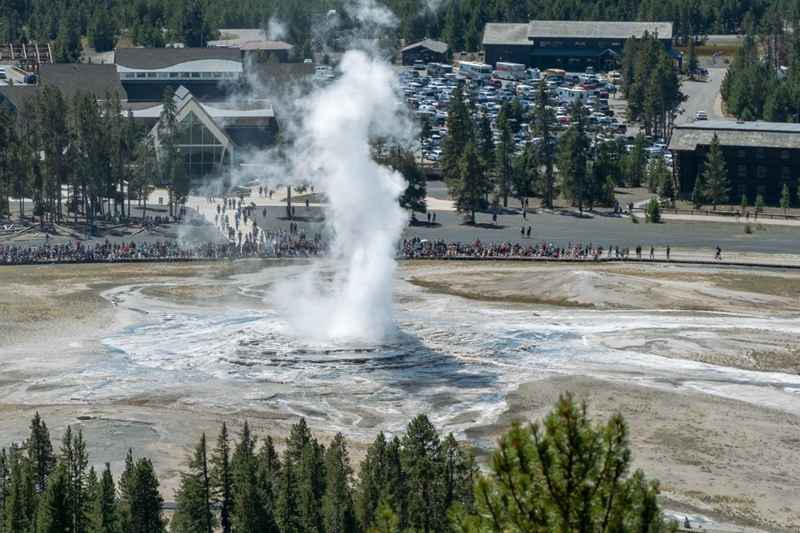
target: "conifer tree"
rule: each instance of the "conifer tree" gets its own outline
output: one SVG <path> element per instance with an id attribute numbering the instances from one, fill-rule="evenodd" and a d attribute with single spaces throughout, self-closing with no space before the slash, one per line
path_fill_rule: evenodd
<path id="1" fill-rule="evenodd" d="M 119 533 L 120 527 L 118 504 L 113 477 L 110 468 L 110 464 L 106 463 L 100 478 L 94 489 L 89 491 L 91 497 L 90 506 L 90 516 L 88 533 Z M 90 472 L 90 479 L 94 474 L 93 468 Z"/>
<path id="2" fill-rule="evenodd" d="M 207 453 L 206 436 L 202 434 L 201 439 L 191 456 L 188 463 L 188 472 L 182 473 L 180 486 L 176 494 L 176 510 L 170 525 L 171 531 L 175 533 L 212 533 L 215 522 L 211 507 L 211 493 Z"/>
<path id="3" fill-rule="evenodd" d="M 48 478 L 55 466 L 56 461 L 48 429 L 46 424 L 41 418 L 37 410 L 31 422 L 29 438 L 25 445 L 32 470 L 35 488 L 38 493 L 42 493 L 46 488 Z"/>
<path id="4" fill-rule="evenodd" d="M 70 489 L 69 475 L 65 464 L 60 463 L 53 472 L 46 490 L 41 498 L 38 509 L 36 523 L 36 533 L 63 533 L 74 530 L 71 503 L 69 495 Z"/>
<path id="5" fill-rule="evenodd" d="M 479 511 L 471 516 L 461 515 L 460 528 L 466 531 L 645 531 L 656 533 L 667 529 L 657 505 L 658 483 L 646 481 L 640 470 L 630 475 L 631 457 L 627 427 L 621 416 L 615 415 L 604 425 L 595 425 L 589 417 L 586 406 L 577 404 L 571 395 L 564 395 L 543 422 L 525 426 L 516 423 L 502 438 L 492 458 L 490 473 L 477 483 L 475 500 Z"/>
<path id="6" fill-rule="evenodd" d="M 410 422 L 402 439 L 401 461 L 404 475 L 405 503 L 404 501 L 405 522 L 400 524 L 405 528 L 429 532 L 445 530 L 447 523 L 447 515 L 445 487 L 442 482 L 443 470 L 442 447 L 437 432 L 426 416 L 420 414 Z"/>
<path id="7" fill-rule="evenodd" d="M 791 205 L 791 195 L 788 183 L 784 183 L 782 189 L 779 203 L 780 207 L 784 210 L 784 214 L 786 214 L 788 210 Z"/>
<path id="8" fill-rule="evenodd" d="M 703 176 L 705 187 L 705 195 L 711 202 L 715 211 L 718 204 L 727 201 L 730 188 L 724 156 L 720 147 L 718 137 L 715 132 L 712 140 L 706 160 Z"/>
<path id="9" fill-rule="evenodd" d="M 570 128 L 562 136 L 559 142 L 558 155 L 558 168 L 562 193 L 565 197 L 578 206 L 581 212 L 588 199 L 588 157 L 589 141 L 585 131 L 585 121 L 581 104 L 576 104 L 572 109 L 572 120 Z"/>
<path id="10" fill-rule="evenodd" d="M 470 142 L 466 147 L 460 162 L 458 179 L 449 179 L 448 186 L 454 199 L 457 211 L 468 216 L 469 223 L 475 224 L 476 211 L 484 207 L 486 202 L 485 197 L 491 191 L 491 187 L 483 172 L 483 167 L 474 144 Z"/>
<path id="11" fill-rule="evenodd" d="M 163 500 L 159 491 L 159 482 L 150 460 L 145 457 L 136 461 L 130 483 L 130 520 L 126 533 L 161 533 L 165 531 L 164 522 L 161 515 Z"/>
<path id="12" fill-rule="evenodd" d="M 88 510 L 87 479 L 88 455 L 86 451 L 86 444 L 83 438 L 82 430 L 73 433 L 72 428 L 68 426 L 62 439 L 62 444 L 59 461 L 64 465 L 68 479 L 67 490 L 67 496 L 70 506 L 72 531 L 81 532 L 86 531 L 86 519 Z"/>
<path id="13" fill-rule="evenodd" d="M 128 533 L 131 529 L 131 502 L 135 471 L 135 463 L 132 450 L 130 447 L 125 457 L 124 468 L 119 480 L 119 503 L 118 508 L 119 514 L 120 528 L 123 533 Z"/>
<path id="14" fill-rule="evenodd" d="M 10 533 L 27 533 L 34 525 L 37 502 L 32 471 L 29 461 L 16 446 L 12 446 L 8 456 L 8 466 L 10 473 L 8 484 L 8 492 L 4 504 L 4 531 Z"/>
<path id="15" fill-rule="evenodd" d="M 765 208 L 765 201 L 763 196 L 764 195 L 760 193 L 756 195 L 754 206 L 756 213 L 759 214 L 763 212 Z"/>
<path id="16" fill-rule="evenodd" d="M 532 128 L 534 135 L 539 138 L 537 157 L 538 163 L 544 166 L 541 190 L 543 197 L 543 204 L 545 208 L 552 209 L 554 204 L 555 194 L 555 179 L 554 175 L 555 153 L 555 134 L 553 130 L 554 113 L 550 107 L 550 98 L 545 84 L 541 83 L 537 94 L 534 118 Z"/>
<path id="17" fill-rule="evenodd" d="M 276 500 L 276 519 L 281 532 L 284 533 L 299 533 L 304 531 L 301 524 L 297 501 L 297 495 L 298 493 L 296 472 L 297 466 L 288 447 L 284 452 Z"/>
<path id="18" fill-rule="evenodd" d="M 233 494 L 232 529 L 238 533 L 261 533 L 275 530 L 274 519 L 263 503 L 258 481 L 258 466 L 255 453 L 256 440 L 252 435 L 248 423 L 245 422 L 242 433 L 235 449 L 231 463 L 233 475 Z"/>
<path id="19" fill-rule="evenodd" d="M 705 191 L 705 186 L 704 177 L 702 173 L 698 173 L 696 177 L 691 196 L 692 203 L 695 209 L 699 209 L 705 202 L 706 198 Z"/>
<path id="20" fill-rule="evenodd" d="M 504 207 L 508 207 L 508 198 L 512 190 L 513 170 L 513 157 L 514 147 L 511 129 L 509 123 L 509 110 L 508 106 L 504 106 L 498 116 L 498 128 L 500 132 L 499 143 L 496 148 L 496 168 L 495 172 L 497 185 L 496 195 L 502 198 Z"/>
<path id="21" fill-rule="evenodd" d="M 322 502 L 324 530 L 328 533 L 348 533 L 357 531 L 357 525 L 352 494 L 352 471 L 349 461 L 349 457 L 345 440 L 342 434 L 338 433 L 334 438 L 325 455 L 325 490 Z"/>
<path id="22" fill-rule="evenodd" d="M 230 440 L 226 424 L 223 422 L 211 460 L 211 483 L 215 502 L 219 509 L 219 520 L 222 533 L 231 533 L 231 516 L 233 505 L 233 475 L 231 469 L 231 459 Z"/>

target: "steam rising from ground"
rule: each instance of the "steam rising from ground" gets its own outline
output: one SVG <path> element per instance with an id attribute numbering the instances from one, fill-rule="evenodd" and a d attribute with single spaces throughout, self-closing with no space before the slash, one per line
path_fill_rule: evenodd
<path id="1" fill-rule="evenodd" d="M 370 339 L 379 340 L 392 326 L 392 280 L 396 245 L 408 217 L 397 202 L 406 184 L 399 174 L 376 163 L 371 157 L 369 139 L 375 136 L 390 138 L 406 137 L 410 129 L 401 112 L 403 106 L 396 90 L 395 76 L 390 66 L 363 51 L 345 52 L 340 65 L 341 76 L 330 85 L 315 92 L 306 102 L 305 115 L 296 144 L 298 151 L 293 155 L 295 172 L 305 173 L 329 200 L 326 215 L 333 237 L 331 253 L 333 260 L 332 284 L 323 282 L 325 266 L 319 265 L 303 276 L 279 286 L 275 293 L 296 332 L 312 338 L 330 340 Z"/>

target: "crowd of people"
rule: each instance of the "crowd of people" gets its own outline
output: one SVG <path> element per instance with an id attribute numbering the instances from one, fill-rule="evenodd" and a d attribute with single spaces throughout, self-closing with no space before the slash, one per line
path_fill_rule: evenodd
<path id="1" fill-rule="evenodd" d="M 265 239 L 261 241 L 247 240 L 240 245 L 233 242 L 221 243 L 208 242 L 184 246 L 175 241 L 137 242 L 120 243 L 106 241 L 92 245 L 76 241 L 59 244 L 45 244 L 34 246 L 0 245 L 0 265 L 6 264 L 79 263 L 151 261 L 174 261 L 231 259 L 262 257 L 307 257 L 320 255 L 325 251 L 321 239 L 305 239 L 304 234 L 297 238 L 284 231 L 265 232 Z"/>
<path id="2" fill-rule="evenodd" d="M 439 240 L 430 240 L 414 238 L 402 240 L 398 255 L 404 258 L 412 259 L 417 258 L 519 258 L 563 260 L 643 259 L 643 247 L 638 245 L 634 250 L 617 246 L 599 246 L 592 243 L 570 243 L 566 246 L 561 246 L 548 242 L 543 242 L 536 244 L 527 244 L 510 242 L 486 243 L 477 240 L 472 243 L 467 243 Z M 658 258 L 670 260 L 671 249 L 667 245 Z M 648 259 L 656 260 L 656 249 L 650 246 Z"/>

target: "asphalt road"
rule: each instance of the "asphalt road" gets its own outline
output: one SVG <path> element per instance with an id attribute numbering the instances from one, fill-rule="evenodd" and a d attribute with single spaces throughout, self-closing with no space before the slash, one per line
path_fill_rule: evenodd
<path id="1" fill-rule="evenodd" d="M 685 81 L 682 86 L 682 91 L 688 98 L 683 104 L 682 109 L 684 110 L 676 119 L 676 124 L 685 124 L 694 121 L 696 112 L 701 110 L 707 113 L 709 120 L 724 120 L 725 118 L 720 114 L 716 104 L 716 100 L 720 93 L 720 87 L 725 75 L 726 68 L 708 68 L 709 74 L 708 79 L 704 81 Z"/>

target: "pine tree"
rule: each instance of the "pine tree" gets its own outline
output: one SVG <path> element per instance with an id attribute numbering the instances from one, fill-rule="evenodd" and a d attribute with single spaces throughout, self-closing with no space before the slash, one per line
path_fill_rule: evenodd
<path id="1" fill-rule="evenodd" d="M 760 192 L 756 197 L 754 205 L 755 210 L 757 214 L 761 214 L 764 210 L 765 206 L 765 201 L 763 196 Z"/>
<path id="2" fill-rule="evenodd" d="M 216 446 L 211 456 L 211 483 L 213 490 L 214 500 L 219 509 L 221 533 L 231 533 L 231 515 L 233 504 L 233 478 L 230 461 L 230 442 L 226 424 L 223 422 Z"/>
<path id="3" fill-rule="evenodd" d="M 554 118 L 550 103 L 549 95 L 545 84 L 541 82 L 537 95 L 534 118 L 532 128 L 534 135 L 539 138 L 537 162 L 544 166 L 543 182 L 541 187 L 544 208 L 553 209 L 555 195 L 555 180 L 554 176 L 555 150 L 556 141 L 552 125 Z"/>
<path id="4" fill-rule="evenodd" d="M 443 472 L 443 459 L 441 442 L 435 429 L 426 416 L 420 414 L 410 422 L 402 439 L 401 455 L 403 472 L 405 476 L 405 523 L 400 524 L 407 528 L 420 531 L 443 531 L 447 524 L 447 513 L 445 488 L 442 482 Z"/>
<path id="5" fill-rule="evenodd" d="M 711 202 L 715 211 L 718 204 L 727 201 L 730 188 L 724 156 L 720 147 L 718 137 L 714 133 L 706 160 L 703 176 L 705 187 L 705 194 Z"/>
<path id="6" fill-rule="evenodd" d="M 113 50 L 116 40 L 114 24 L 110 15 L 107 9 L 101 7 L 95 10 L 88 27 L 88 33 L 89 41 L 98 53 Z"/>
<path id="7" fill-rule="evenodd" d="M 165 529 L 161 514 L 161 509 L 163 505 L 163 500 L 159 491 L 159 483 L 150 459 L 143 458 L 136 461 L 130 483 L 130 522 L 125 533 L 163 533 Z"/>
<path id="8" fill-rule="evenodd" d="M 747 194 L 746 192 L 742 192 L 740 200 L 740 214 L 744 216 L 747 212 L 749 206 Z"/>
<path id="9" fill-rule="evenodd" d="M 80 21 L 76 10 L 70 8 L 60 22 L 58 34 L 56 42 L 56 61 L 60 63 L 77 63 L 80 59 L 82 49 L 80 37 L 81 36 Z"/>
<path id="10" fill-rule="evenodd" d="M 135 472 L 135 461 L 133 456 L 132 449 L 129 449 L 126 455 L 124 468 L 119 480 L 119 503 L 118 508 L 119 512 L 120 530 L 124 533 L 129 533 L 132 529 L 131 501 Z"/>
<path id="11" fill-rule="evenodd" d="M 110 464 L 106 463 L 105 467 L 99 481 L 93 491 L 90 490 L 91 499 L 90 504 L 90 516 L 88 533 L 119 533 L 120 527 L 118 504 L 113 477 L 110 470 Z M 94 470 L 90 471 L 93 475 Z"/>
<path id="12" fill-rule="evenodd" d="M 451 195 L 454 196 L 456 208 L 459 213 L 466 214 L 469 218 L 469 223 L 475 224 L 476 211 L 485 206 L 485 197 L 491 190 L 491 185 L 485 178 L 481 162 L 474 144 L 470 142 L 466 147 L 460 162 L 458 178 L 448 181 L 448 187 L 451 191 Z"/>
<path id="13" fill-rule="evenodd" d="M 705 189 L 706 191 L 705 185 L 704 178 L 702 173 L 698 173 L 696 177 L 691 197 L 692 203 L 695 209 L 699 209 L 705 202 L 706 200 Z"/>
<path id="14" fill-rule="evenodd" d="M 381 499 L 391 498 L 393 494 L 384 494 L 388 490 L 387 483 L 389 475 L 387 443 L 384 435 L 381 431 L 367 449 L 366 455 L 360 466 L 358 489 L 356 495 L 356 510 L 362 530 L 368 530 L 372 524 Z"/>
<path id="15" fill-rule="evenodd" d="M 258 465 L 257 480 L 259 495 L 265 514 L 268 517 L 264 526 L 266 531 L 279 531 L 277 523 L 277 493 L 280 481 L 281 471 L 280 461 L 271 437 L 267 436 L 264 440 L 263 444 L 257 458 Z"/>
<path id="16" fill-rule="evenodd" d="M 211 34 L 203 12 L 203 7 L 199 0 L 184 0 L 182 18 L 178 32 L 179 36 L 186 47 L 206 47 Z"/>
<path id="17" fill-rule="evenodd" d="M 582 213 L 584 206 L 589 198 L 588 177 L 588 156 L 589 142 L 585 130 L 585 120 L 582 106 L 578 105 L 573 106 L 571 127 L 562 136 L 559 142 L 558 155 L 558 168 L 562 193 L 567 198 L 577 205 Z"/>
<path id="18" fill-rule="evenodd" d="M 37 410 L 31 422 L 30 427 L 30 436 L 25 446 L 27 450 L 28 459 L 31 464 L 34 480 L 34 484 L 37 492 L 41 493 L 45 491 L 48 478 L 55 466 L 56 461 L 48 429 L 46 424 L 41 418 Z"/>
<path id="19" fill-rule="evenodd" d="M 256 441 L 250 431 L 249 424 L 245 422 L 242 433 L 235 449 L 231 462 L 231 467 L 233 474 L 233 492 L 232 529 L 238 533 L 260 533 L 274 530 L 274 519 L 263 504 L 258 481 L 258 466 L 255 453 Z"/>
<path id="20" fill-rule="evenodd" d="M 791 205 L 791 195 L 788 183 L 784 183 L 782 189 L 779 204 L 782 210 L 783 208 L 785 215 Z"/>
<path id="21" fill-rule="evenodd" d="M 175 533 L 212 533 L 215 523 L 211 508 L 211 493 L 207 454 L 206 438 L 204 433 L 188 462 L 188 472 L 181 474 L 181 483 L 176 495 L 176 510 L 170 525 L 171 531 Z"/>
<path id="22" fill-rule="evenodd" d="M 476 488 L 477 514 L 461 513 L 460 530 L 490 531 L 647 531 L 655 533 L 666 529 L 657 503 L 658 483 L 647 482 L 640 471 L 628 475 L 631 462 L 627 426 L 621 415 L 615 415 L 603 426 L 591 423 L 585 404 L 579 406 L 569 394 L 561 397 L 555 408 L 542 422 L 526 426 L 515 424 L 502 438 L 493 456 L 489 475 L 479 481 Z"/>
<path id="23" fill-rule="evenodd" d="M 87 477 L 88 457 L 86 449 L 86 444 L 83 438 L 82 429 L 73 434 L 71 427 L 68 426 L 62 439 L 62 445 L 60 453 L 60 461 L 64 466 L 68 477 L 67 496 L 70 506 L 72 531 L 81 532 L 86 529 L 86 521 L 88 510 Z"/>
<path id="24" fill-rule="evenodd" d="M 473 124 L 467 106 L 464 101 L 464 96 L 460 85 L 455 88 L 450 97 L 447 117 L 448 133 L 444 140 L 441 163 L 443 178 L 448 184 L 451 196 L 454 196 L 453 191 L 450 187 L 450 183 L 457 183 L 460 178 L 460 162 L 466 147 L 473 137 Z"/>
<path id="25" fill-rule="evenodd" d="M 284 453 L 284 457 L 281 470 L 276 501 L 276 517 L 279 528 L 282 533 L 299 533 L 303 531 L 299 514 L 297 496 L 298 492 L 296 471 L 297 467 L 293 459 L 291 451 L 287 448 Z"/>
<path id="26" fill-rule="evenodd" d="M 698 60 L 695 47 L 695 41 L 693 37 L 690 37 L 689 42 L 687 56 L 687 72 L 691 79 L 693 80 L 698 68 Z"/>
<path id="27" fill-rule="evenodd" d="M 348 533 L 357 531 L 357 525 L 351 488 L 352 482 L 352 470 L 349 463 L 349 457 L 345 440 L 342 434 L 338 433 L 334 438 L 325 455 L 325 490 L 322 503 L 324 530 L 328 533 Z"/>
<path id="28" fill-rule="evenodd" d="M 36 521 L 36 533 L 62 533 L 74 530 L 70 496 L 70 481 L 66 465 L 62 463 L 57 466 L 50 479 L 47 488 L 40 501 Z"/>
<path id="29" fill-rule="evenodd" d="M 25 533 L 31 530 L 34 523 L 37 502 L 32 471 L 29 461 L 22 454 L 18 448 L 12 447 L 8 457 L 8 467 L 10 471 L 10 478 L 8 482 L 8 492 L 4 504 L 4 531 L 11 533 Z"/>
<path id="30" fill-rule="evenodd" d="M 513 170 L 513 157 L 514 147 L 511 129 L 509 123 L 509 108 L 505 105 L 498 116 L 498 129 L 500 132 L 500 141 L 496 148 L 496 176 L 497 188 L 496 195 L 503 198 L 503 207 L 508 207 L 508 198 L 512 188 Z"/>

